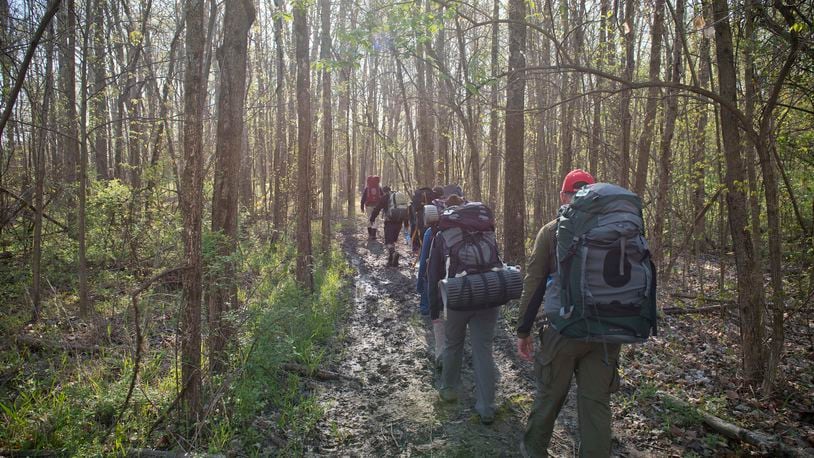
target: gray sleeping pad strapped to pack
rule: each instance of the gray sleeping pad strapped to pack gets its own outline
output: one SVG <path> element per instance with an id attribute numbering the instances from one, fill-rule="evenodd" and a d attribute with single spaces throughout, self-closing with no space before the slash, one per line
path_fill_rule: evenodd
<path id="1" fill-rule="evenodd" d="M 599 183 L 582 188 L 570 204 L 561 209 L 557 227 L 557 260 L 560 307 L 557 313 L 546 312 L 554 327 L 565 336 L 591 341 L 614 343 L 637 343 L 645 341 L 651 333 L 656 334 L 656 273 L 645 238 L 641 200 L 637 195 L 626 189 L 613 184 Z"/>

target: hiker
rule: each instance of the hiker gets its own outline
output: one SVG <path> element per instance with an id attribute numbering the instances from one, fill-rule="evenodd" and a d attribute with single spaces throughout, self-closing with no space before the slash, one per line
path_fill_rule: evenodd
<path id="1" fill-rule="evenodd" d="M 384 211 L 384 233 L 385 245 L 388 251 L 388 267 L 397 267 L 400 255 L 395 250 L 395 244 L 399 236 L 402 226 L 406 229 L 409 224 L 408 212 L 409 198 L 405 193 L 398 191 L 391 191 L 390 187 L 386 186 L 382 188 L 384 193 L 383 197 L 375 207 L 372 212 L 369 221 L 371 228 L 374 224 L 380 212 Z"/>
<path id="2" fill-rule="evenodd" d="M 416 288 L 420 296 L 419 310 L 422 317 L 430 317 L 430 312 L 429 291 L 427 269 L 427 263 L 433 239 L 438 230 L 438 221 L 429 224 L 424 233 L 418 269 Z M 438 318 L 432 320 L 434 341 L 434 363 L 436 368 L 442 367 L 442 358 L 445 342 L 444 321 L 439 314 Z M 440 212 L 446 205 L 453 206 L 460 205 L 464 202 L 461 197 L 457 195 L 452 195 L 445 201 L 439 200 L 442 195 L 442 189 L 438 187 L 433 190 L 435 195 L 438 196 L 433 202 Z"/>
<path id="3" fill-rule="evenodd" d="M 556 419 L 569 391 L 572 377 L 576 374 L 580 441 L 580 456 L 609 456 L 611 451 L 611 426 L 610 395 L 620 387 L 617 368 L 621 342 L 639 342 L 647 338 L 650 324 L 655 329 L 655 314 L 652 323 L 637 316 L 647 303 L 655 313 L 655 279 L 644 271 L 653 267 L 643 237 L 640 200 L 631 192 L 611 184 L 596 185 L 593 176 L 579 168 L 566 174 L 561 188 L 559 217 L 548 223 L 538 232 L 525 274 L 517 331 L 517 346 L 520 357 L 530 361 L 533 355 L 538 378 L 536 396 L 520 446 L 523 456 L 546 456 Z M 540 330 L 540 350 L 534 352 L 532 328 L 542 302 L 547 323 Z M 573 304 L 591 300 L 591 314 L 585 314 Z M 588 293 L 575 299 L 570 292 L 576 282 Z M 635 322 L 626 335 L 610 335 L 625 327 L 623 320 Z M 600 228 L 588 238 L 584 237 L 591 230 L 585 227 Z M 603 314 L 600 308 L 606 305 L 615 309 Z M 627 305 L 634 305 L 632 313 L 622 311 Z M 620 322 L 619 326 L 608 326 L 609 321 Z M 563 232 L 578 227 L 572 234 Z M 613 225 L 611 231 L 601 224 Z M 639 282 L 636 288 L 631 287 L 631 282 Z M 649 287 L 647 278 L 653 278 Z"/>
<path id="4" fill-rule="evenodd" d="M 427 268 L 427 281 L 430 315 L 435 329 L 439 323 L 444 323 L 445 345 L 442 358 L 442 370 L 439 396 L 443 401 L 452 402 L 457 400 L 461 381 L 461 368 L 467 327 L 469 327 L 475 383 L 475 408 L 483 425 L 488 425 L 494 422 L 496 412 L 495 399 L 495 388 L 497 377 L 492 351 L 499 309 L 493 306 L 464 308 L 446 307 L 446 322 L 440 321 L 443 307 L 441 295 L 440 280 L 487 271 L 503 265 L 498 256 L 494 232 L 494 216 L 490 209 L 479 203 L 455 205 L 448 205 L 439 222 L 439 230 L 432 241 Z M 460 198 L 457 194 L 447 199 L 447 204 L 458 203 L 455 199 Z M 475 257 L 479 260 L 477 265 L 473 265 L 472 261 Z M 481 256 L 470 256 L 477 251 Z M 488 263 L 484 258 L 488 252 Z"/>
<path id="5" fill-rule="evenodd" d="M 421 248 L 418 263 L 418 267 L 416 289 L 420 296 L 419 309 L 422 316 L 429 316 L 429 306 L 426 270 L 426 266 L 432 239 L 437 231 L 437 221 L 428 225 L 427 224 L 424 217 L 424 209 L 422 209 L 421 215 L 422 225 L 426 227 L 418 238 L 421 240 Z M 435 205 L 439 213 L 446 205 L 446 201 L 440 200 L 443 195 L 443 191 L 441 187 L 436 187 L 432 189 L 434 197 L 430 204 Z M 456 196 L 458 202 L 452 205 L 459 205 L 462 201 L 460 197 Z"/>
<path id="6" fill-rule="evenodd" d="M 384 194 L 383 190 L 380 186 L 380 176 L 367 176 L 366 185 L 362 192 L 360 200 L 361 206 L 361 210 L 369 219 L 372 213 L 374 208 L 378 205 Z M 370 223 L 367 229 L 370 240 L 375 240 L 377 231 L 374 225 Z"/>
<path id="7" fill-rule="evenodd" d="M 424 222 L 424 206 L 432 203 L 434 199 L 440 197 L 440 195 L 436 195 L 435 191 L 428 187 L 421 187 L 415 191 L 409 208 L 410 220 L 410 235 L 412 242 L 412 252 L 419 253 L 421 249 L 423 237 L 426 228 Z"/>

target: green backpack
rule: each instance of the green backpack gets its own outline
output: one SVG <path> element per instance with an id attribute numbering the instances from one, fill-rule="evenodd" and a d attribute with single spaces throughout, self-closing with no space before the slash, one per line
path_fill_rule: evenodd
<path id="1" fill-rule="evenodd" d="M 656 272 L 644 235 L 641 199 L 629 190 L 612 184 L 600 183 L 587 186 L 578 191 L 571 204 L 561 208 L 556 230 L 559 283 L 559 312 L 548 314 L 553 326 L 564 336 L 588 341 L 612 343 L 643 343 L 652 334 L 657 335 Z"/>

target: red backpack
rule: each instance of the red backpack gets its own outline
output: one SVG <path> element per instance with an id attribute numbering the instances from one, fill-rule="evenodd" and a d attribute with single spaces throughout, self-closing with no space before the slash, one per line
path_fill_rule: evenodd
<path id="1" fill-rule="evenodd" d="M 383 195 L 383 192 L 380 186 L 380 176 L 368 176 L 366 182 L 367 196 L 366 194 L 365 205 L 368 206 L 373 206 L 377 205 L 380 199 Z"/>

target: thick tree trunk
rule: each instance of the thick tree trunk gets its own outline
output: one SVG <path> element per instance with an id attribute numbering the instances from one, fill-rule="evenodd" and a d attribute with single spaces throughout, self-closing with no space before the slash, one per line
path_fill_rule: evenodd
<path id="1" fill-rule="evenodd" d="M 201 413 L 201 325 L 202 269 L 201 233 L 203 202 L 203 107 L 206 95 L 206 81 L 203 74 L 204 46 L 204 17 L 203 0 L 186 0 L 185 16 L 186 26 L 183 135 L 184 141 L 184 164 L 182 170 L 180 197 L 183 222 L 184 253 L 188 264 L 182 275 L 183 287 L 183 297 L 180 327 L 181 341 L 181 379 L 182 403 L 185 419 L 190 426 L 198 421 Z"/>
<path id="2" fill-rule="evenodd" d="M 763 284 L 760 266 L 756 262 L 753 238 L 748 227 L 748 202 L 742 184 L 746 179 L 737 118 L 727 106 L 720 109 L 721 127 L 727 169 L 724 177 L 727 188 L 727 201 L 729 225 L 735 252 L 737 275 L 738 303 L 740 312 L 741 344 L 745 380 L 750 383 L 761 383 L 763 376 L 764 346 L 763 289 L 754 286 Z M 720 97 L 735 107 L 737 103 L 737 78 L 734 61 L 734 49 L 732 43 L 732 34 L 729 22 L 729 8 L 726 0 L 712 0 L 715 29 L 716 56 L 718 65 L 719 87 Z"/>
<path id="3" fill-rule="evenodd" d="M 524 144 L 525 60 L 526 29 L 524 24 L 526 7 L 524 0 L 509 0 L 508 9 L 509 23 L 509 63 L 507 89 L 505 158 L 504 228 L 505 246 L 506 261 L 523 264 L 525 259 L 525 222 Z"/>
<path id="4" fill-rule="evenodd" d="M 244 116 L 246 86 L 248 33 L 255 16 L 255 10 L 251 0 L 226 0 L 224 15 L 224 41 L 216 52 L 220 70 L 220 86 L 218 94 L 218 113 L 212 213 L 212 232 L 222 234 L 217 239 L 217 254 L 226 258 L 223 272 L 219 272 L 218 279 L 212 286 L 209 296 L 209 351 L 210 369 L 217 374 L 225 368 L 224 348 L 231 333 L 223 318 L 224 312 L 237 307 L 238 303 L 235 275 L 234 255 L 237 245 L 238 209 L 242 144 L 245 129 Z"/>
<path id="5" fill-rule="evenodd" d="M 311 182 L 312 178 L 311 169 L 311 109 L 309 39 L 307 19 L 307 6 L 303 3 L 296 3 L 294 7 L 294 28 L 297 68 L 296 95 L 297 93 L 298 147 L 297 192 L 307 200 L 297 207 L 296 239 L 297 243 L 296 278 L 298 283 L 309 291 L 313 291 L 312 257 L 310 217 Z"/>
<path id="6" fill-rule="evenodd" d="M 648 176 L 648 168 L 650 156 L 650 150 L 655 134 L 653 130 L 656 116 L 657 106 L 660 99 L 660 88 L 651 85 L 648 91 L 645 109 L 645 115 L 639 140 L 638 147 L 637 165 L 633 191 L 644 197 Z M 653 18 L 651 29 L 651 45 L 649 67 L 649 80 L 656 82 L 660 81 L 662 38 L 664 31 L 664 14 L 665 0 L 655 0 Z"/>

